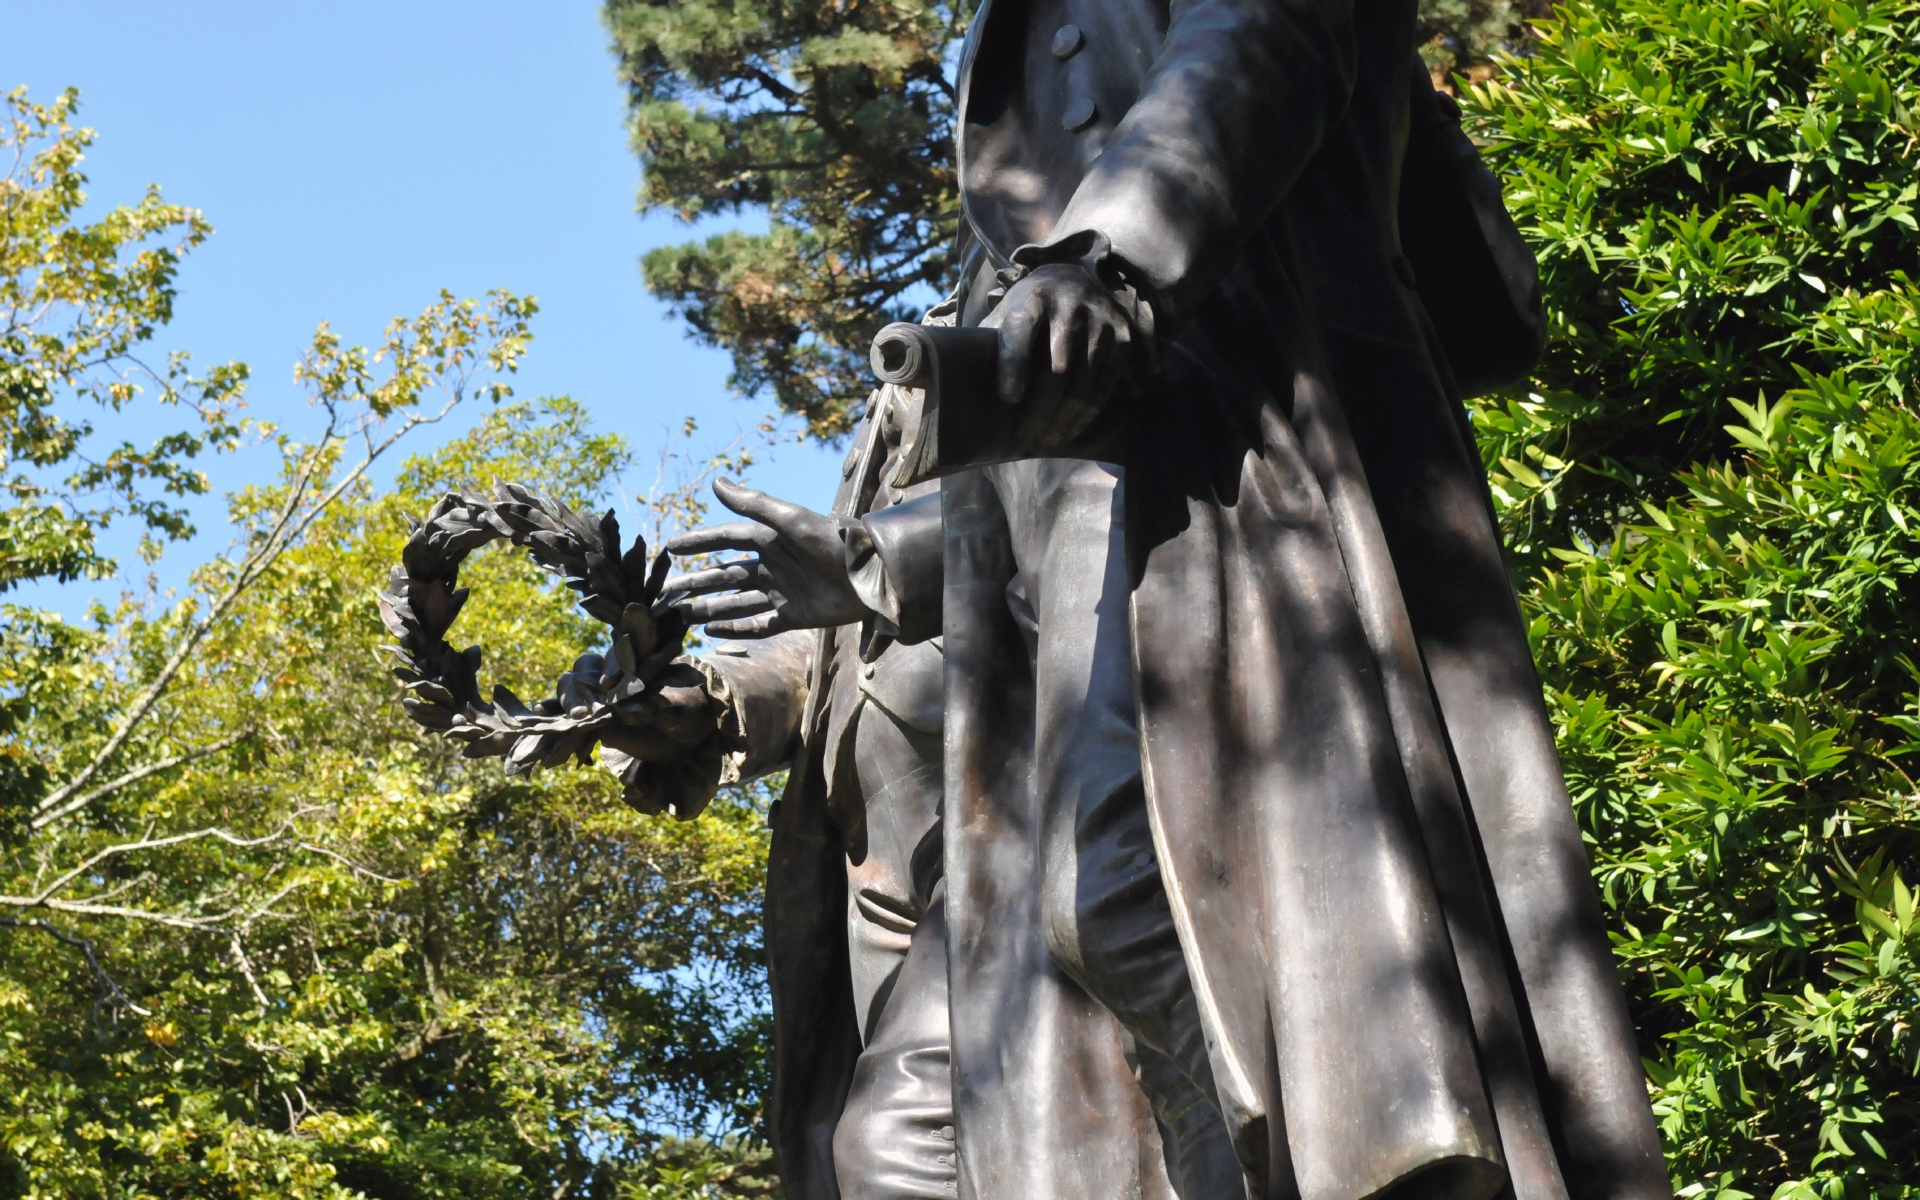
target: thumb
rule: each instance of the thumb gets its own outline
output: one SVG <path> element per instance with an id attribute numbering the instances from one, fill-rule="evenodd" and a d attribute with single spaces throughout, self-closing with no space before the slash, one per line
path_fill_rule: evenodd
<path id="1" fill-rule="evenodd" d="M 723 479 L 716 479 L 713 485 L 714 494 L 726 508 L 737 514 L 778 530 L 790 523 L 794 515 L 802 511 L 797 506 L 764 493 Z"/>

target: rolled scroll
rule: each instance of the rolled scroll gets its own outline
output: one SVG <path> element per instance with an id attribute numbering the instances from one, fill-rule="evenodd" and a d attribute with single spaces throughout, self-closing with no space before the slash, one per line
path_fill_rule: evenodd
<path id="1" fill-rule="evenodd" d="M 898 466 L 890 484 L 899 488 L 969 468 L 1031 458 L 1079 458 L 1119 461 L 1124 436 L 1115 401 L 1089 423 L 1030 401 L 1003 402 L 995 385 L 1000 341 L 994 329 L 934 326 L 897 322 L 884 327 L 870 345 L 870 363 L 877 378 L 906 392 L 909 399 Z"/>

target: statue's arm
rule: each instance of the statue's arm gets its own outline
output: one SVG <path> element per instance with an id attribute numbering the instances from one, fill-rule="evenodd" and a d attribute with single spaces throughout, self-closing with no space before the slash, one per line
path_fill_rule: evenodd
<path id="1" fill-rule="evenodd" d="M 690 688 L 711 733 L 679 750 L 663 754 L 658 746 L 622 749 L 613 737 L 607 746 L 616 752 L 615 769 L 635 758 L 628 789 L 628 801 L 647 813 L 670 812 L 684 817 L 699 813 L 720 788 L 757 779 L 789 766 L 799 745 L 818 634 L 811 630 L 781 633 L 751 642 L 725 642 L 711 655 L 678 659 L 675 668 L 692 668 L 704 682 L 704 688 Z"/>
<path id="2" fill-rule="evenodd" d="M 1135 104 L 1124 116 L 1068 204 L 1046 245 L 1025 247 L 1013 257 L 1025 265 L 1109 257 L 1155 306 L 1154 325 L 1161 340 L 1170 337 L 1231 266 L 1243 241 L 1264 223 L 1347 108 L 1357 77 L 1357 50 L 1351 0 L 1174 0 L 1167 38 Z"/>
<path id="3" fill-rule="evenodd" d="M 728 714 L 719 723 L 727 763 L 721 785 L 752 780 L 788 767 L 798 746 L 818 634 L 811 630 L 796 630 L 749 642 L 723 642 L 714 653 L 693 662 L 710 678 L 710 690 L 724 700 Z"/>

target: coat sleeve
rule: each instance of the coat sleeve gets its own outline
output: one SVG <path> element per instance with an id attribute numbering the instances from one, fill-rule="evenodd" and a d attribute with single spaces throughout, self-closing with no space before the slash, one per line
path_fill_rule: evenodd
<path id="1" fill-rule="evenodd" d="M 1152 306 L 1153 337 L 1164 345 L 1236 260 L 1239 247 L 1272 213 L 1348 106 L 1359 67 L 1351 0 L 1173 0 L 1166 39 L 1136 99 L 1081 182 L 1045 245 L 1023 247 L 1012 256 L 1023 267 L 1068 260 L 1088 261 L 1110 282 L 1134 288 Z"/>
<path id="2" fill-rule="evenodd" d="M 602 750 L 602 757 L 628 784 L 626 801 L 645 813 L 670 813 L 683 820 L 698 815 L 721 787 L 747 782 L 789 766 L 800 738 L 817 638 L 812 631 L 793 631 L 758 641 L 725 642 L 714 654 L 677 660 L 698 670 L 706 678 L 708 693 L 717 701 L 714 734 L 680 760 L 666 763 L 642 762 Z"/>
<path id="3" fill-rule="evenodd" d="M 693 662 L 709 677 L 711 689 L 725 700 L 727 711 L 720 728 L 723 750 L 721 787 L 758 778 L 789 766 L 799 739 L 817 636 L 813 630 L 794 630 L 762 640 L 723 642 L 715 653 Z"/>

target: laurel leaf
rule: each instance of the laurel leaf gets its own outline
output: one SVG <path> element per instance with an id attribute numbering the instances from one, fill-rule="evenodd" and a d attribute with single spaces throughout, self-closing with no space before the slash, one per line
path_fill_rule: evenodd
<path id="1" fill-rule="evenodd" d="M 617 560 L 620 555 L 620 533 L 615 511 L 610 508 L 602 517 L 599 524 L 600 546 L 602 553 L 611 560 Z"/>
<path id="2" fill-rule="evenodd" d="M 647 559 L 647 544 L 644 538 L 637 536 L 633 545 L 619 558 L 622 572 L 629 582 L 643 578 Z"/>
<path id="3" fill-rule="evenodd" d="M 445 588 L 426 589 L 420 606 L 423 610 L 420 623 L 434 637 L 444 637 L 464 605 L 469 594 L 469 589 L 449 590 Z"/>
<path id="4" fill-rule="evenodd" d="M 498 505 L 494 510 L 495 516 L 509 532 L 516 542 L 522 542 L 524 538 L 535 530 L 543 527 L 524 505 Z"/>
<path id="5" fill-rule="evenodd" d="M 559 767 L 583 745 L 592 740 L 592 734 L 585 730 L 576 730 L 551 739 L 542 752 L 539 761 L 540 766 L 550 769 Z"/>
<path id="6" fill-rule="evenodd" d="M 645 588 L 644 595 L 647 600 L 651 601 L 658 598 L 665 582 L 670 565 L 670 554 L 663 548 L 654 560 Z"/>
<path id="7" fill-rule="evenodd" d="M 462 751 L 462 758 L 479 758 L 499 755 L 507 752 L 513 744 L 513 737 L 508 734 L 493 734 L 470 742 Z"/>
<path id="8" fill-rule="evenodd" d="M 491 700 L 494 711 L 502 718 L 509 721 L 515 721 L 535 714 L 505 685 L 497 684 L 492 689 Z"/>
<path id="9" fill-rule="evenodd" d="M 559 677 L 556 689 L 564 713 L 572 713 L 577 709 L 590 707 L 594 697 L 586 691 L 579 675 L 573 671 Z"/>
<path id="10" fill-rule="evenodd" d="M 410 690 L 424 701 L 450 708 L 458 708 L 458 701 L 442 683 L 429 679 L 424 679 L 410 686 Z"/>
<path id="11" fill-rule="evenodd" d="M 412 720 L 424 727 L 443 732 L 453 729 L 455 713 L 437 705 L 408 697 L 402 699 L 402 706 Z"/>
<path id="12" fill-rule="evenodd" d="M 661 646 L 638 663 L 635 674 L 644 680 L 651 681 L 677 657 L 680 649 L 677 644 L 667 644 Z"/>
<path id="13" fill-rule="evenodd" d="M 618 600 L 600 593 L 590 593 L 582 597 L 579 602 L 581 607 L 598 621 L 609 626 L 617 626 L 623 606 Z"/>
<path id="14" fill-rule="evenodd" d="M 619 620 L 620 627 L 631 639 L 634 646 L 650 651 L 654 648 L 658 632 L 658 624 L 644 603 L 628 603 L 622 610 Z M 632 670 L 631 664 L 625 664 L 625 669 Z M 616 646 L 621 642 L 616 637 Z"/>
<path id="15" fill-rule="evenodd" d="M 408 624 L 399 614 L 398 607 L 389 596 L 382 594 L 377 597 L 377 606 L 381 620 L 386 629 L 396 637 L 405 637 L 408 632 Z"/>
<path id="16" fill-rule="evenodd" d="M 573 540 L 567 533 L 542 529 L 534 532 L 528 538 L 529 547 L 544 565 L 583 566 L 584 562 L 575 549 Z"/>
<path id="17" fill-rule="evenodd" d="M 498 535 L 488 524 L 476 524 L 454 532 L 448 540 L 444 552 L 450 557 L 454 555 L 464 555 L 495 540 Z"/>
<path id="18" fill-rule="evenodd" d="M 422 532 L 409 539 L 402 552 L 402 571 L 408 578 L 408 582 L 429 580 L 437 574 L 440 563 L 439 556 L 429 547 L 427 536 Z"/>
<path id="19" fill-rule="evenodd" d="M 584 556 L 586 578 L 594 590 L 624 605 L 624 580 L 619 570 L 617 560 L 590 549 Z"/>
<path id="20" fill-rule="evenodd" d="M 547 735 L 530 734 L 520 738 L 506 756 L 505 767 L 509 775 L 527 774 L 537 767 L 543 755 L 543 745 Z"/>

